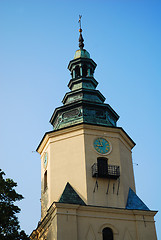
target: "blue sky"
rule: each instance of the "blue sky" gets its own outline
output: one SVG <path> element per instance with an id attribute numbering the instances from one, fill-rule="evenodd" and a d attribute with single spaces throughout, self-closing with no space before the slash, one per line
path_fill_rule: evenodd
<path id="1" fill-rule="evenodd" d="M 71 1 L 13 0 L 0 0 L 0 107 L 1 111 L 0 132 L 1 159 L 0 166 L 6 173 L 8 177 L 13 178 L 18 184 L 17 191 L 26 198 L 19 204 L 22 210 L 19 216 L 21 226 L 28 234 L 35 229 L 40 218 L 40 158 L 38 153 L 34 152 L 45 132 L 52 130 L 49 120 L 55 108 L 62 105 L 61 101 L 68 90 L 67 85 L 70 79 L 70 74 L 67 68 L 69 62 L 78 48 L 78 15 L 82 14 L 82 24 L 85 47 L 90 53 L 91 57 L 97 64 L 95 78 L 99 83 L 98 88 L 106 98 L 106 103 L 109 103 L 120 116 L 118 123 L 130 136 L 136 143 L 133 153 L 134 170 L 137 194 L 147 205 L 150 209 L 159 211 L 155 218 L 158 238 L 161 239 L 161 229 L 159 225 L 161 218 L 161 193 L 160 188 L 161 150 L 161 69 L 161 13 L 161 2 L 154 0 L 149 1 L 139 0 L 101 0 Z"/>

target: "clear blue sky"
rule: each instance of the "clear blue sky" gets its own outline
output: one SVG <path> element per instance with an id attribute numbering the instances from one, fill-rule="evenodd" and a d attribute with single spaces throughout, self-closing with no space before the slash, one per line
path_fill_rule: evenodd
<path id="1" fill-rule="evenodd" d="M 161 40 L 161 2 L 154 0 L 97 0 L 76 1 L 32 0 L 0 0 L 0 107 L 1 111 L 0 128 L 0 138 L 1 158 L 0 167 L 6 172 L 7 176 L 14 179 L 18 184 L 17 191 L 26 198 L 19 204 L 22 210 L 19 216 L 21 227 L 29 234 L 35 229 L 40 218 L 40 159 L 39 154 L 34 152 L 45 132 L 52 130 L 49 120 L 55 108 L 62 105 L 61 101 L 68 90 L 67 85 L 70 79 L 70 74 L 66 67 L 78 48 L 78 15 L 82 13 L 83 36 L 85 40 L 85 47 L 90 53 L 92 58 L 97 64 L 95 78 L 99 83 L 98 88 L 106 98 L 106 103 L 109 103 L 120 116 L 118 126 L 122 127 L 136 143 L 133 153 L 133 157 L 134 167 L 137 194 L 147 205 L 151 209 L 160 211 L 155 217 L 158 237 L 161 240 L 161 227 L 159 227 L 161 220 L 161 152 Z"/>

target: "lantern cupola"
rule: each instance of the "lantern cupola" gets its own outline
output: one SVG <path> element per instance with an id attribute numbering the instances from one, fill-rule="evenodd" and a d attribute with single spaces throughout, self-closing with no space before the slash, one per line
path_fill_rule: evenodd
<path id="1" fill-rule="evenodd" d="M 54 130 L 60 129 L 71 126 L 81 123 L 86 123 L 99 125 L 106 126 L 116 126 L 116 123 L 119 117 L 115 111 L 111 107 L 109 104 L 105 104 L 105 98 L 100 91 L 96 89 L 98 83 L 94 77 L 94 72 L 97 65 L 90 57 L 90 55 L 88 51 L 84 49 L 84 40 L 82 34 L 82 30 L 80 26 L 79 33 L 80 33 L 79 40 L 79 49 L 75 52 L 74 59 L 69 62 L 68 68 L 71 74 L 71 78 L 68 84 L 70 91 L 66 93 L 62 101 L 63 106 L 56 108 L 49 122 L 53 125 Z"/>

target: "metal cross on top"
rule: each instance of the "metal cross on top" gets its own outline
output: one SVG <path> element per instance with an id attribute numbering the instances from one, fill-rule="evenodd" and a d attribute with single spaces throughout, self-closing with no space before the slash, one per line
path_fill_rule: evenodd
<path id="1" fill-rule="evenodd" d="M 78 22 L 80 26 L 80 30 L 81 28 L 81 21 L 82 15 L 79 15 L 79 21 Z"/>

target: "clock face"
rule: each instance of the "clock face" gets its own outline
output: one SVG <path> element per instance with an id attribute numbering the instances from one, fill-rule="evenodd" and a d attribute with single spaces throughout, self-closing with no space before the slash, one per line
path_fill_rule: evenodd
<path id="1" fill-rule="evenodd" d="M 48 157 L 47 152 L 46 152 L 44 156 L 44 166 L 46 169 L 47 165 Z"/>
<path id="2" fill-rule="evenodd" d="M 106 139 L 102 138 L 99 138 L 95 139 L 94 143 L 94 147 L 97 152 L 101 154 L 106 154 L 110 152 L 111 150 L 110 144 Z"/>

